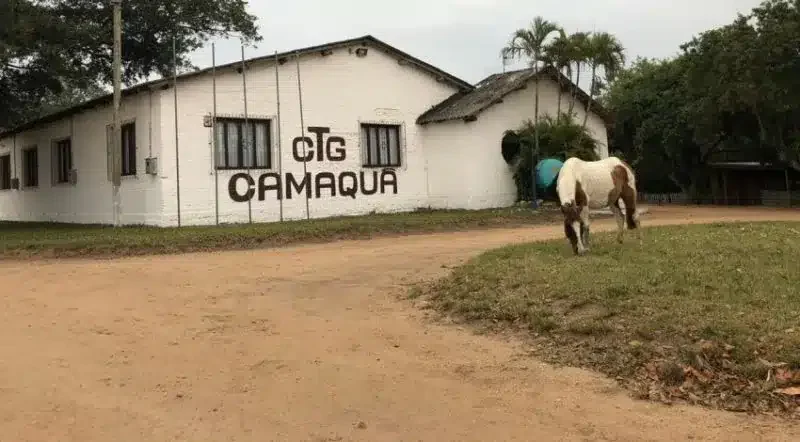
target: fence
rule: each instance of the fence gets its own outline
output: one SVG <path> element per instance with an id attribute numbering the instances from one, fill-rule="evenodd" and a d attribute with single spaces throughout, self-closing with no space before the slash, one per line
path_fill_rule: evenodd
<path id="1" fill-rule="evenodd" d="M 734 197 L 730 197 L 726 203 L 723 198 L 706 195 L 691 197 L 684 193 L 653 193 L 639 192 L 637 200 L 641 203 L 659 205 L 666 205 L 670 204 L 683 205 L 689 204 L 698 205 L 759 205 L 773 207 L 796 207 L 800 208 L 800 190 L 793 192 L 781 191 L 761 190 L 758 198 Z"/>

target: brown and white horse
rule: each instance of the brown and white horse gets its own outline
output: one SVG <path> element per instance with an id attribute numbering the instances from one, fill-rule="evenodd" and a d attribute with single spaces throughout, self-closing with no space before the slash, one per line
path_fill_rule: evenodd
<path id="1" fill-rule="evenodd" d="M 610 208 L 616 218 L 618 230 L 617 241 L 622 244 L 625 223 L 629 229 L 635 229 L 640 226 L 636 209 L 636 184 L 634 170 L 622 160 L 614 156 L 596 161 L 584 161 L 578 158 L 568 158 L 559 171 L 556 188 L 564 218 L 565 235 L 569 240 L 576 255 L 583 255 L 588 251 L 590 223 L 589 209 L 597 209 Z M 620 206 L 620 200 L 624 205 L 625 215 Z"/>

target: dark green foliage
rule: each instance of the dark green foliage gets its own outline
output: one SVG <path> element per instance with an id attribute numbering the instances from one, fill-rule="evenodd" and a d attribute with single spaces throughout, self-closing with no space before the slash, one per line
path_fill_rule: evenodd
<path id="1" fill-rule="evenodd" d="M 565 114 L 558 121 L 547 113 L 539 118 L 538 127 L 530 120 L 525 121 L 516 131 L 508 131 L 513 137 L 504 139 L 510 141 L 517 141 L 520 160 L 515 170 L 514 177 L 517 184 L 519 200 L 528 201 L 532 198 L 532 169 L 540 159 L 549 158 L 557 158 L 563 161 L 570 157 L 577 157 L 588 161 L 600 159 L 596 152 L 598 146 L 597 142 L 586 127 Z M 539 151 L 536 151 L 535 136 L 538 128 Z M 553 193 L 549 195 L 536 195 L 540 198 L 550 199 L 555 197 Z"/>
<path id="2" fill-rule="evenodd" d="M 640 59 L 617 77 L 604 100 L 614 115 L 615 122 L 610 134 L 612 149 L 626 154 L 643 179 L 640 188 L 646 192 L 668 187 L 668 179 L 692 195 L 705 191 L 708 161 L 719 159 L 730 159 L 733 152 L 738 160 L 785 163 L 799 169 L 800 137 L 800 61 L 796 48 L 800 47 L 800 0 L 766 0 L 747 15 L 741 15 L 731 24 L 702 33 L 681 47 L 682 55 L 662 61 Z"/>
<path id="3" fill-rule="evenodd" d="M 0 3 L 0 103 L 0 128 L 7 128 L 59 106 L 59 101 L 74 95 L 76 90 L 89 90 L 103 84 L 110 84 L 112 77 L 113 18 L 110 0 L 6 0 Z M 187 56 L 211 37 L 235 32 L 241 34 L 246 42 L 259 40 L 254 16 L 246 13 L 246 0 L 172 0 L 167 2 L 147 0 L 124 0 L 122 4 L 123 14 L 122 46 L 123 56 L 123 82 L 129 85 L 154 74 L 169 75 L 172 69 L 172 40 L 176 39 L 178 68 L 182 71 L 191 67 Z"/>

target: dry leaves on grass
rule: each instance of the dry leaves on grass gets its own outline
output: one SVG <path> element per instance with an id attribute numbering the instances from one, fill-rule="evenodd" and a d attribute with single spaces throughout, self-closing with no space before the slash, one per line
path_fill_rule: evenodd
<path id="1" fill-rule="evenodd" d="M 669 404 L 677 400 L 697 404 L 714 405 L 725 409 L 737 411 L 767 411 L 776 407 L 792 412 L 800 410 L 800 370 L 793 370 L 785 363 L 759 362 L 765 367 L 769 367 L 767 377 L 763 383 L 754 382 L 727 369 L 732 366 L 726 359 L 731 346 L 715 344 L 709 341 L 700 341 L 693 347 L 699 350 L 688 363 L 678 363 L 668 359 L 657 359 L 645 364 L 640 374 L 640 382 L 644 382 L 650 398 Z M 770 395 L 769 390 L 776 394 Z M 738 393 L 731 396 L 730 392 Z"/>

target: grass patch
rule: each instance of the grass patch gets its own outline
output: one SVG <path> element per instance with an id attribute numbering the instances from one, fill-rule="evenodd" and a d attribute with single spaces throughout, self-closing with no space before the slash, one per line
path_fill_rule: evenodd
<path id="1" fill-rule="evenodd" d="M 475 211 L 459 210 L 440 211 L 428 210 L 396 214 L 382 214 L 270 223 L 170 228 L 128 226 L 115 229 L 111 226 L 39 223 L 0 222 L 0 258 L 59 257 L 106 257 L 235 249 L 248 249 L 281 246 L 304 242 L 324 242 L 342 239 L 367 239 L 377 236 L 498 227 L 507 227 L 556 222 L 561 215 L 557 210 L 544 209 L 537 212 L 525 207 L 503 208 L 505 209 Z"/>
<path id="2" fill-rule="evenodd" d="M 445 278 L 416 288 L 416 295 L 428 301 L 428 306 L 453 318 L 491 327 L 512 326 L 534 337 L 538 354 L 548 361 L 595 369 L 616 378 L 640 396 L 669 402 L 680 400 L 731 410 L 797 413 L 800 400 L 782 390 L 800 382 L 800 222 L 695 225 L 646 228 L 643 248 L 631 234 L 622 247 L 615 243 L 614 233 L 593 234 L 591 252 L 585 257 L 574 257 L 566 240 L 509 246 L 476 257 Z"/>

